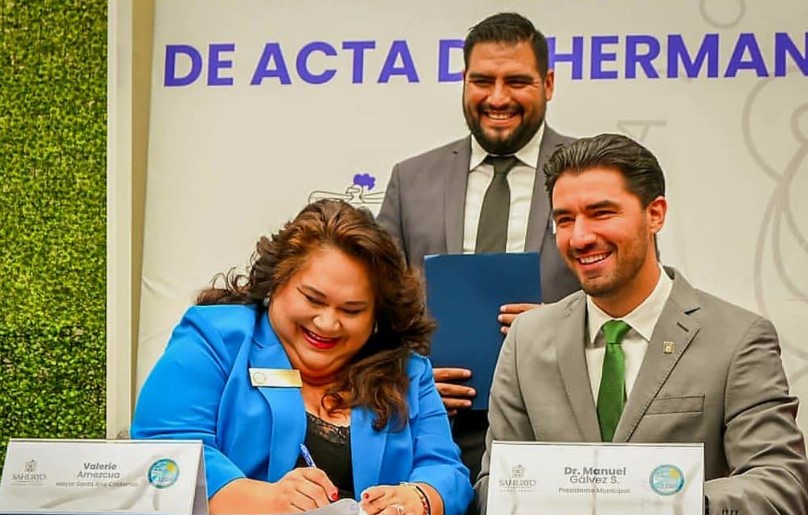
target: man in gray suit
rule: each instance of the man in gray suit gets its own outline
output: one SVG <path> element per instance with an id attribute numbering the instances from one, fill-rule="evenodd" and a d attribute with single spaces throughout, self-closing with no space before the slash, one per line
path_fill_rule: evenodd
<path id="1" fill-rule="evenodd" d="M 546 39 L 527 19 L 515 13 L 500 13 L 487 18 L 471 29 L 464 44 L 463 110 L 471 135 L 397 164 L 393 169 L 378 220 L 400 243 L 410 265 L 422 266 L 425 254 L 540 251 L 542 299 L 546 302 L 555 301 L 579 288 L 577 281 L 560 259 L 552 238 L 549 204 L 543 190 L 540 170 L 543 163 L 556 148 L 573 140 L 555 132 L 544 123 L 547 102 L 551 100 L 554 88 L 554 73 L 548 66 L 548 53 Z M 479 470 L 487 424 L 487 412 L 467 410 L 475 391 L 456 382 L 470 377 L 471 371 L 459 368 L 435 368 L 435 377 L 438 389 L 453 420 L 453 433 L 474 481 Z M 499 231 L 500 247 L 479 244 L 484 205 L 492 184 L 496 168 L 487 156 L 514 156 L 519 160 L 507 173 L 508 200 L 499 200 L 506 226 Z M 525 299 L 513 299 L 514 304 L 503 306 L 500 313 L 491 313 L 502 322 L 504 333 L 516 314 L 534 306 L 529 304 L 515 304 Z"/>
<path id="2" fill-rule="evenodd" d="M 502 347 L 491 392 L 488 444 L 477 489 L 483 511 L 487 496 L 491 441 L 600 442 L 676 443 L 703 442 L 705 457 L 705 496 L 710 515 L 808 514 L 808 473 L 803 436 L 796 423 L 798 400 L 791 396 L 781 361 L 777 332 L 768 320 L 692 287 L 677 270 L 659 265 L 656 236 L 664 225 L 667 208 L 663 173 L 655 157 L 644 147 L 624 136 L 607 134 L 579 140 L 552 155 L 545 168 L 547 189 L 550 195 L 558 249 L 584 288 L 555 304 L 525 313 L 515 320 Z M 610 338 L 610 327 L 622 327 L 624 335 Z"/>

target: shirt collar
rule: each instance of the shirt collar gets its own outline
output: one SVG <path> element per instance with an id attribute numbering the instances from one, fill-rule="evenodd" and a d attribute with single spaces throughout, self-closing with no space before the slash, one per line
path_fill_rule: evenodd
<path id="1" fill-rule="evenodd" d="M 523 164 L 535 168 L 538 162 L 541 142 L 543 138 L 545 128 L 545 124 L 543 121 L 539 128 L 529 142 L 520 149 L 514 154 Z M 471 154 L 469 166 L 469 171 L 476 169 L 484 160 L 488 156 L 488 152 L 482 147 L 476 139 L 472 135 L 471 140 Z"/>
<path id="2" fill-rule="evenodd" d="M 628 314 L 620 318 L 631 326 L 632 330 L 639 334 L 646 342 L 650 342 L 653 331 L 670 294 L 673 285 L 672 281 L 660 264 L 660 276 L 654 289 L 644 301 Z M 598 307 L 588 294 L 586 298 L 587 306 L 587 326 L 589 337 L 589 345 L 594 346 L 603 324 L 613 318 Z"/>

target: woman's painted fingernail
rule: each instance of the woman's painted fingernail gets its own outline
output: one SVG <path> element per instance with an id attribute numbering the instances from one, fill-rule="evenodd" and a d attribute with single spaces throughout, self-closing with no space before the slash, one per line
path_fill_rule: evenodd
<path id="1" fill-rule="evenodd" d="M 366 492 L 362 494 L 362 498 L 365 500 L 369 499 L 369 494 Z"/>
<path id="2" fill-rule="evenodd" d="M 337 492 L 333 492 L 330 497 L 332 501 L 336 501 L 338 498 L 338 494 Z"/>

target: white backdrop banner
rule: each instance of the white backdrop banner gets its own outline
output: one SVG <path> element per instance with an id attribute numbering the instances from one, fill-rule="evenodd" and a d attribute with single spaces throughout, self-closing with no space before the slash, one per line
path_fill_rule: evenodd
<path id="1" fill-rule="evenodd" d="M 781 334 L 785 364 L 794 391 L 808 402 L 808 202 L 808 1 L 753 2 L 746 0 L 637 1 L 345 0 L 264 1 L 260 0 L 157 0 L 156 9 L 142 298 L 137 370 L 138 388 L 165 346 L 170 331 L 195 295 L 217 272 L 245 265 L 258 237 L 279 227 L 309 201 L 323 196 L 343 198 L 378 209 L 391 168 L 398 161 L 467 134 L 461 108 L 462 41 L 470 27 L 493 12 L 513 10 L 528 16 L 548 37 L 556 74 L 556 94 L 548 108 L 548 122 L 562 133 L 580 136 L 620 131 L 644 143 L 659 157 L 667 176 L 671 210 L 660 240 L 663 261 L 680 269 L 695 285 L 771 318 Z M 801 427 L 808 427 L 808 410 L 801 410 Z"/>

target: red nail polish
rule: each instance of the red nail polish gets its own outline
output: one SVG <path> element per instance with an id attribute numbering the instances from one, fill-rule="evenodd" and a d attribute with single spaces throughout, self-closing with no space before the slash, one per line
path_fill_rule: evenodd
<path id="1" fill-rule="evenodd" d="M 333 492 L 331 495 L 331 499 L 332 501 L 336 501 L 338 498 L 338 494 L 337 492 Z"/>
<path id="2" fill-rule="evenodd" d="M 363 496 L 363 499 L 367 500 L 369 498 L 369 494 L 367 493 L 363 493 L 362 498 Z"/>

